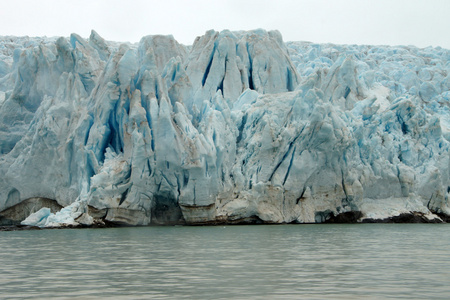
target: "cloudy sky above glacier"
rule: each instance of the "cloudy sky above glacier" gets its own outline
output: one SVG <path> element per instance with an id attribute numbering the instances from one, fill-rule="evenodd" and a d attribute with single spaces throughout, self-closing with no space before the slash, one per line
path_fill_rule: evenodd
<path id="1" fill-rule="evenodd" d="M 187 45 L 192 44 L 196 36 L 202 35 L 208 29 L 248 30 L 257 28 L 278 29 L 282 34 L 285 41 L 310 41 L 319 43 L 362 44 L 415 45 L 423 48 L 430 45 L 450 48 L 450 36 L 448 32 L 450 25 L 450 0 L 249 0 L 166 0 L 162 1 L 144 0 L 129 0 L 125 1 L 113 0 L 0 0 L 0 35 L 57 36 L 69 36 L 72 31 L 88 38 L 91 29 L 95 29 L 103 37 L 108 40 L 138 42 L 142 36 L 153 34 L 171 34 L 180 42 Z"/>

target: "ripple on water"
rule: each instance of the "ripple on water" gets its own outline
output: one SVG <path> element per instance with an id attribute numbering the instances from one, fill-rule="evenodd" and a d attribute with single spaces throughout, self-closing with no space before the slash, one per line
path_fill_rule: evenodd
<path id="1" fill-rule="evenodd" d="M 411 299 L 444 298 L 449 293 L 450 267 L 450 227 L 446 224 L 349 224 L 345 225 L 310 225 L 198 227 L 157 227 L 1 232 L 0 246 L 3 252 L 0 258 L 0 298 L 84 298 L 113 297 L 117 299 L 171 299 L 175 298 L 194 299 L 221 299 L 240 298 L 263 299 L 271 298 L 302 299 L 395 298 Z"/>

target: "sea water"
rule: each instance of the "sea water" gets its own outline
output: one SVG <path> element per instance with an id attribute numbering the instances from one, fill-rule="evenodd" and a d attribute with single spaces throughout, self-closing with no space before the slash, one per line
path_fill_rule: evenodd
<path id="1" fill-rule="evenodd" d="M 450 299 L 450 224 L 361 224 L 325 225 L 195 226 L 153 227 L 94 229 L 66 229 L 0 232 L 0 299 L 28 298 L 45 299 L 51 298 L 66 299 L 96 299 L 102 297 L 112 297 L 116 299 L 385 299 L 389 298 L 412 299 Z"/>

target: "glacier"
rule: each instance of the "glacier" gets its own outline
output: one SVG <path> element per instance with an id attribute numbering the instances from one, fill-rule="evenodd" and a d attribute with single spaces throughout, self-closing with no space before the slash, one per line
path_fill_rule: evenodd
<path id="1" fill-rule="evenodd" d="M 74 33 L 68 38 L 0 37 L 0 224 L 22 224 L 45 227 L 105 224 L 141 225 L 160 224 L 316 223 L 329 222 L 349 218 L 355 222 L 368 222 L 410 215 L 428 222 L 443 222 L 449 217 L 450 163 L 448 151 L 450 138 L 450 51 L 439 47 L 344 45 L 284 42 L 279 32 L 259 29 L 251 31 L 208 31 L 190 46 L 181 45 L 171 36 L 145 36 L 136 44 L 106 41 L 93 30 L 87 40 Z"/>

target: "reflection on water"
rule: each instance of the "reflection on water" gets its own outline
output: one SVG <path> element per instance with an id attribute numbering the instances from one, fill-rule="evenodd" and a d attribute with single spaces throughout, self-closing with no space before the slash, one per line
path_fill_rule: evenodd
<path id="1" fill-rule="evenodd" d="M 446 224 L 365 224 L 325 225 L 271 225 L 199 227 L 157 227 L 0 232 L 0 298 L 84 298 L 113 297 L 117 299 L 180 299 L 300 299 L 326 299 L 396 298 L 411 299 L 448 298 L 450 274 L 450 226 Z"/>

